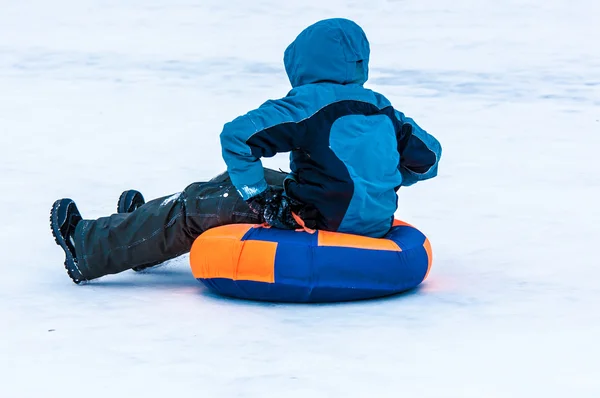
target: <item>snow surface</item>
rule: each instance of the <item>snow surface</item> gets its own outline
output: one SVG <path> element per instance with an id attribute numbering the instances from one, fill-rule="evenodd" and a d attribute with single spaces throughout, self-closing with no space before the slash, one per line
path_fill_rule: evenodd
<path id="1" fill-rule="evenodd" d="M 600 3 L 594 0 L 364 0 L 52 0 L 0 1 L 0 236 L 2 252 L 0 283 L 0 397 L 478 397 L 600 397 L 600 262 L 596 251 L 600 243 L 600 168 L 597 157 L 600 144 Z M 384 300 L 334 305 L 277 305 L 228 300 L 211 295 L 192 278 L 185 256 L 144 274 L 128 272 L 84 286 L 73 285 L 62 267 L 63 255 L 51 238 L 47 215 L 54 199 L 72 196 L 87 219 L 113 213 L 121 190 L 137 188 L 149 198 L 180 192 L 188 183 L 210 178 L 224 169 L 217 138 L 224 123 L 269 99 L 284 96 L 290 87 L 282 66 L 283 50 L 302 28 L 324 17 L 352 17 L 364 27 L 373 45 L 369 87 L 378 90 L 440 140 L 444 149 L 439 178 L 401 191 L 398 216 L 422 229 L 432 241 L 435 257 L 431 277 L 415 292 Z M 272 167 L 287 167 L 285 154 L 264 163 Z"/>

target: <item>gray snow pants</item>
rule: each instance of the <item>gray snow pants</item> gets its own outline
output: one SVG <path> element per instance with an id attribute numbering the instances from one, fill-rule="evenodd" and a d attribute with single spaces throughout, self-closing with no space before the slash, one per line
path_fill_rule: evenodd
<path id="1" fill-rule="evenodd" d="M 206 230 L 223 225 L 241 223 L 258 223 L 262 222 L 257 215 L 252 212 L 233 186 L 227 171 L 209 181 L 191 184 L 180 193 L 151 200 L 130 214 L 116 214 L 94 220 L 82 220 L 77 226 L 75 233 L 75 248 L 79 267 L 84 277 L 89 280 L 109 274 L 115 274 L 135 267 L 155 265 L 183 254 L 189 252 L 195 239 Z M 286 173 L 265 168 L 265 180 L 275 189 L 282 189 Z"/>

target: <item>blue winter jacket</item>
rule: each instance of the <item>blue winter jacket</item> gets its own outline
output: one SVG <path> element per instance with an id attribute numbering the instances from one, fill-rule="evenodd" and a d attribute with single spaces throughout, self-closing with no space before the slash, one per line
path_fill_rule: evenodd
<path id="1" fill-rule="evenodd" d="M 397 189 L 436 176 L 441 150 L 439 142 L 423 130 L 411 119 L 396 111 L 384 96 L 363 87 L 368 77 L 369 43 L 362 29 L 354 22 L 344 19 L 331 19 L 321 21 L 305 29 L 285 51 L 284 65 L 293 89 L 282 99 L 268 101 L 258 108 L 226 124 L 221 135 L 222 152 L 232 181 L 244 201 L 267 188 L 260 159 L 281 152 L 290 152 L 290 174 L 284 183 L 287 196 L 315 207 L 317 211 L 317 228 L 376 237 L 384 236 L 390 229 L 397 206 Z"/>

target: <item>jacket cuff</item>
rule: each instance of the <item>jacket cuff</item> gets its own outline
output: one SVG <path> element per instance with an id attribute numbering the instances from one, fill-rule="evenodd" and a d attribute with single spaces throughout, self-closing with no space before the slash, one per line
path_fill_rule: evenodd
<path id="1" fill-rule="evenodd" d="M 265 191 L 269 187 L 264 179 L 255 184 L 251 185 L 243 185 L 237 188 L 238 192 L 244 201 L 246 201 L 251 198 Z"/>

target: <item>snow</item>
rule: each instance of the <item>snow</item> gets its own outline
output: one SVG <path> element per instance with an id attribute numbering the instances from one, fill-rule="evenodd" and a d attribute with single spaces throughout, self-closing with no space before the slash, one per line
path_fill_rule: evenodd
<path id="1" fill-rule="evenodd" d="M 161 204 L 161 206 L 165 206 L 172 202 L 177 200 L 181 195 L 181 193 L 178 193 L 174 194 L 165 199 Z"/>
<path id="2" fill-rule="evenodd" d="M 0 238 L 0 397 L 197 397 L 600 397 L 600 315 L 600 263 L 596 250 L 600 241 L 600 168 L 596 158 L 600 144 L 600 3 L 592 0 L 401 0 L 254 0 L 126 0 L 25 0 L 0 3 Z M 127 272 L 79 287 L 66 277 L 61 250 L 53 242 L 48 225 L 49 208 L 56 198 L 73 197 L 86 218 L 111 214 L 122 189 L 139 189 L 147 199 L 180 192 L 187 184 L 211 178 L 224 169 L 217 138 L 224 123 L 269 99 L 283 96 L 290 89 L 282 65 L 283 49 L 305 26 L 319 19 L 338 16 L 354 19 L 364 27 L 373 47 L 369 87 L 379 91 L 441 141 L 444 151 L 438 178 L 400 191 L 398 216 L 422 229 L 431 240 L 435 257 L 431 277 L 415 292 L 383 300 L 332 305 L 281 305 L 234 301 L 211 295 L 193 279 L 185 256 L 145 273 Z M 287 167 L 285 154 L 264 163 L 271 167 Z"/>

